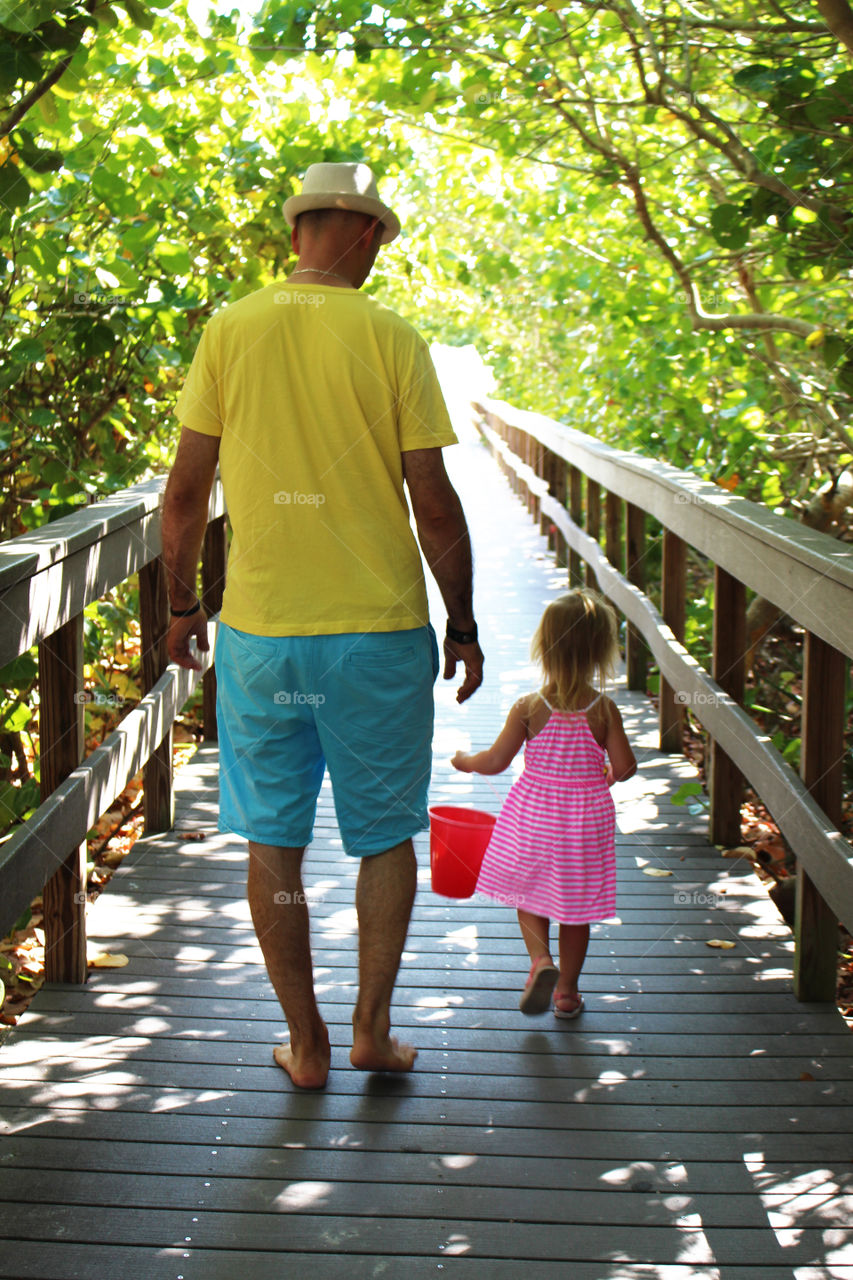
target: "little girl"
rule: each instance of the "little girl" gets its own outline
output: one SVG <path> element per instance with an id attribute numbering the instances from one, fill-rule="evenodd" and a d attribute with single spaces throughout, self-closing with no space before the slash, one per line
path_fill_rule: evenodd
<path id="1" fill-rule="evenodd" d="M 602 686 L 618 660 L 617 622 L 612 608 L 599 594 L 579 588 L 557 599 L 547 606 L 531 645 L 532 656 L 541 664 L 545 677 L 542 690 L 521 697 L 511 709 L 503 729 L 491 748 L 475 753 L 457 752 L 451 762 L 458 771 L 494 774 L 504 771 L 525 743 L 525 771 L 512 787 L 498 817 L 479 875 L 477 890 L 498 901 L 517 904 L 519 924 L 532 964 L 519 1006 L 525 1015 L 545 1012 L 554 994 L 554 1013 L 558 1018 L 575 1019 L 585 1006 L 577 985 L 589 942 L 590 923 L 615 914 L 615 812 L 609 786 L 634 775 L 636 762 L 615 703 L 592 686 L 595 677 Z M 559 970 L 554 966 L 549 947 L 549 921 L 559 922 Z"/>

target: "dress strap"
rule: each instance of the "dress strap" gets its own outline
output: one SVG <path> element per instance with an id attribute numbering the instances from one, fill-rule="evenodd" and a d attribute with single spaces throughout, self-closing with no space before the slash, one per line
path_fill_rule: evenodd
<path id="1" fill-rule="evenodd" d="M 554 708 L 548 701 L 540 691 L 536 694 L 543 702 L 549 711 L 553 712 Z"/>
<path id="2" fill-rule="evenodd" d="M 585 714 L 594 707 L 597 702 L 603 697 L 603 691 L 598 693 L 594 699 L 583 708 L 577 708 L 578 712 Z"/>

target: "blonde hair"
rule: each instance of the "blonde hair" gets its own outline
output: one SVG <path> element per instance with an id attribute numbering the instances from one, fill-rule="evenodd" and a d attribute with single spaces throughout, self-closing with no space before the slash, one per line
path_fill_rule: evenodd
<path id="1" fill-rule="evenodd" d="M 613 674 L 619 658 L 617 623 L 614 610 L 606 600 L 596 592 L 585 589 L 575 589 L 551 602 L 546 608 L 532 641 L 531 654 L 541 665 L 545 679 L 542 692 L 551 704 L 562 710 L 572 710 L 579 706 L 596 676 L 602 689 L 608 676 Z"/>

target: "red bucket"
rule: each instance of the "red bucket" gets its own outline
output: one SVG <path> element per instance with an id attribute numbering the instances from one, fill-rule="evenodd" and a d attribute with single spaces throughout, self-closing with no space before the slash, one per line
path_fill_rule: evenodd
<path id="1" fill-rule="evenodd" d="M 437 894 L 454 898 L 469 898 L 474 893 L 482 861 L 496 820 L 494 815 L 479 810 L 456 806 L 431 806 L 429 810 L 430 818 L 430 853 L 432 888 Z"/>

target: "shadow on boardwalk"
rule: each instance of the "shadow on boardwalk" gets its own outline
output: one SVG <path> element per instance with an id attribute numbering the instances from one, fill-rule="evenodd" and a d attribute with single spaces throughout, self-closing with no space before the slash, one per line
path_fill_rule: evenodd
<path id="1" fill-rule="evenodd" d="M 618 918 L 595 928 L 583 984 L 588 1008 L 575 1024 L 520 1017 L 516 1005 L 527 966 L 513 913 L 483 901 L 449 902 L 430 893 L 426 836 L 419 838 L 422 883 L 395 1001 L 395 1027 L 420 1047 L 416 1074 L 403 1078 L 360 1075 L 346 1060 L 355 982 L 354 868 L 342 854 L 327 786 L 307 862 L 319 996 L 334 1042 L 332 1073 L 325 1094 L 296 1094 L 270 1056 L 283 1027 L 256 948 L 244 896 L 245 859 L 243 843 L 216 833 L 216 751 L 204 747 L 179 779 L 179 818 L 173 834 L 141 841 L 91 914 L 94 946 L 129 955 L 126 969 L 94 972 L 86 988 L 45 988 L 0 1053 L 4 1087 L 0 1117 L 0 1190 L 4 1200 L 0 1276 L 156 1280 L 272 1280 L 308 1264 L 319 1277 L 514 1277 L 526 1263 L 542 1279 L 599 1280 L 603 1277 L 852 1278 L 853 1038 L 832 1006 L 799 1005 L 791 993 L 792 938 L 749 869 L 708 846 L 704 826 L 669 800 L 691 769 L 687 762 L 657 754 L 655 718 L 644 698 L 617 694 L 641 763 L 638 776 L 618 789 Z M 440 681 L 433 798 L 493 807 L 499 802 L 484 781 L 453 774 L 447 760 L 455 747 L 490 741 L 516 694 L 534 686 L 526 648 L 542 607 L 564 584 L 537 534 L 479 446 L 468 442 L 448 457 L 471 519 L 478 566 L 478 613 L 487 655 L 487 685 L 464 709 Z M 716 936 L 737 944 L 727 952 L 705 945 Z M 666 879 L 646 875 L 649 865 L 672 872 Z"/>

